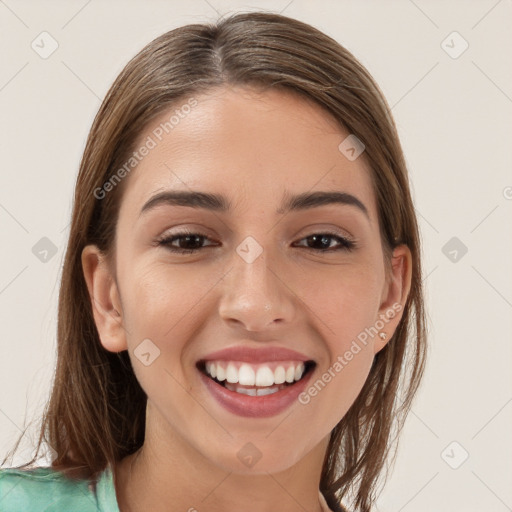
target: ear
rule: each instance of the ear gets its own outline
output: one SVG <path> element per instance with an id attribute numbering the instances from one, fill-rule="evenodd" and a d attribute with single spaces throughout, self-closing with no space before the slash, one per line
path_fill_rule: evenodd
<path id="1" fill-rule="evenodd" d="M 84 275 L 92 305 L 93 315 L 102 346 L 107 350 L 113 352 L 119 352 L 127 349 L 126 333 L 123 323 L 122 309 L 118 287 L 113 277 L 104 254 L 94 245 L 88 245 L 83 249 L 81 257 Z"/>
<path id="2" fill-rule="evenodd" d="M 375 354 L 381 350 L 389 341 L 392 337 L 402 317 L 410 290 L 412 273 L 412 256 L 409 248 L 404 245 L 400 245 L 393 250 L 391 261 L 391 268 L 389 269 L 380 303 L 378 318 L 375 325 L 379 327 L 379 333 L 385 333 L 386 337 L 383 341 L 378 334 L 375 338 L 374 349 Z"/>

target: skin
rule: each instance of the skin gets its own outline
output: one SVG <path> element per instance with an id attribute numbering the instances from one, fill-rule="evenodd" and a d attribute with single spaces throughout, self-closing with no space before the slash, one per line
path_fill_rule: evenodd
<path id="1" fill-rule="evenodd" d="M 136 376 L 148 397 L 144 447 L 115 466 L 116 490 L 121 511 L 170 510 L 225 511 L 321 511 L 318 493 L 322 465 L 330 433 L 354 401 L 367 378 L 374 355 L 387 343 L 375 335 L 308 405 L 298 404 L 271 418 L 243 418 L 230 413 L 217 404 L 206 389 L 194 364 L 202 357 L 219 349 L 242 345 L 284 347 L 302 352 L 316 362 L 312 383 L 349 349 L 354 339 L 395 304 L 405 305 L 411 278 L 411 254 L 405 245 L 395 249 L 389 266 L 383 255 L 371 178 L 364 156 L 350 162 L 337 148 L 348 135 L 322 108 L 294 94 L 273 90 L 262 92 L 247 88 L 222 88 L 197 97 L 198 104 L 140 163 L 126 180 L 117 227 L 115 261 L 109 262 L 94 245 L 85 247 L 81 258 L 102 345 L 112 353 L 128 349 Z M 227 195 L 232 205 L 228 213 L 180 206 L 162 205 L 140 216 L 141 207 L 153 194 L 166 190 L 196 190 Z M 320 191 L 344 191 L 357 197 L 368 209 L 368 217 L 353 205 L 334 204 L 277 214 L 284 194 Z M 205 247 L 192 254 L 176 254 L 154 242 L 163 235 L 179 233 L 185 227 L 209 236 L 200 243 Z M 307 247 L 322 247 L 306 240 L 310 235 L 334 231 L 356 241 L 356 249 L 319 253 Z M 252 236 L 264 250 L 253 263 L 246 263 L 235 250 L 247 236 Z M 148 337 L 161 353 L 149 366 L 142 365 L 132 351 Z M 249 441 L 263 454 L 251 469 L 242 464 L 236 454 Z M 141 134 L 141 143 L 170 114 L 166 111 Z M 400 320 L 400 312 L 381 329 L 390 339 Z M 329 239 L 329 248 L 340 245 L 335 237 Z"/>

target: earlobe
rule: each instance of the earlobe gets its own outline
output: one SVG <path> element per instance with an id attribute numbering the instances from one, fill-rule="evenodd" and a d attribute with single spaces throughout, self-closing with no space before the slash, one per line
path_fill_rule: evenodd
<path id="1" fill-rule="evenodd" d="M 84 276 L 88 290 L 95 322 L 102 346 L 112 352 L 119 352 L 127 349 L 126 334 L 123 324 L 123 317 L 118 288 L 109 268 L 104 254 L 94 245 L 88 245 L 83 249 L 81 257 Z"/>
<path id="2" fill-rule="evenodd" d="M 404 245 L 400 245 L 393 250 L 389 272 L 379 311 L 380 324 L 384 324 L 379 330 L 379 336 L 374 345 L 374 353 L 379 352 L 391 339 L 401 319 L 409 295 L 412 275 L 412 256 L 409 248 Z"/>

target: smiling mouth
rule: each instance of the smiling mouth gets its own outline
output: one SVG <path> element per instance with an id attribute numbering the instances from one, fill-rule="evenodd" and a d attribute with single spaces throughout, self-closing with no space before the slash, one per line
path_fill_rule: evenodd
<path id="1" fill-rule="evenodd" d="M 267 363 L 255 364 L 239 361 L 203 361 L 197 363 L 198 370 L 219 385 L 233 392 L 245 395 L 258 397 L 270 395 L 292 386 L 301 380 L 312 371 L 316 364 L 313 360 L 304 361 L 275 361 Z"/>

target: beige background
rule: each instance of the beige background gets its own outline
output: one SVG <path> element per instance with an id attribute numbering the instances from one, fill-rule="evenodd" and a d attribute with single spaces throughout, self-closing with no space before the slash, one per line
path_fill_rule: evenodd
<path id="1" fill-rule="evenodd" d="M 68 229 L 73 186 L 88 130 L 105 93 L 126 62 L 150 40 L 171 28 L 194 22 L 214 21 L 219 15 L 232 11 L 269 9 L 311 23 L 339 41 L 355 54 L 376 78 L 393 108 L 409 167 L 423 237 L 431 348 L 426 377 L 403 434 L 396 466 L 375 510 L 383 512 L 480 511 L 503 512 L 512 510 L 512 385 L 511 381 L 512 245 L 512 69 L 510 65 L 512 4 L 510 0 L 452 1 L 330 1 L 280 0 L 247 3 L 233 0 L 157 1 L 30 1 L 0 0 L 0 112 L 0 222 L 2 241 L 0 256 L 0 320 L 1 330 L 0 385 L 0 455 L 4 455 L 25 422 L 39 416 L 49 389 L 54 363 L 56 312 L 59 276 Z M 45 30 L 58 44 L 57 50 L 44 60 L 30 45 L 42 44 L 39 34 Z M 56 247 L 42 262 L 32 250 L 44 236 Z M 51 48 L 50 36 L 46 36 L 44 48 Z M 453 59 L 463 48 L 467 40 L 468 50 Z M 461 243 L 469 250 L 463 256 Z"/>

